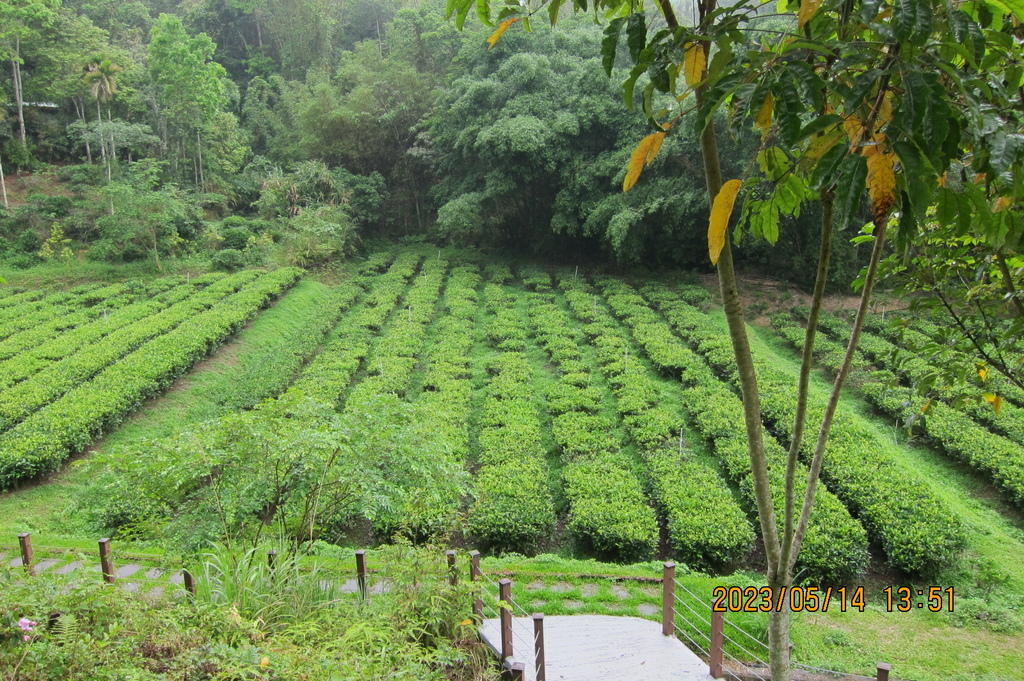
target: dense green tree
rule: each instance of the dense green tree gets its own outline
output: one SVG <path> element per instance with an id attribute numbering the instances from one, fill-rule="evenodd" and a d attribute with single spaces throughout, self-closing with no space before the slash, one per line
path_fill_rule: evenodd
<path id="1" fill-rule="evenodd" d="M 22 66 L 25 50 L 40 49 L 44 32 L 57 20 L 57 10 L 60 5 L 59 0 L 11 0 L 0 5 L 0 57 L 10 62 L 12 74 L 13 90 L 19 128 L 18 136 L 23 150 L 27 150 L 27 140 L 24 115 L 24 91 Z"/>
<path id="2" fill-rule="evenodd" d="M 468 39 L 457 61 L 455 78 L 439 97 L 429 128 L 431 145 L 436 155 L 438 230 L 442 235 L 462 242 L 520 247 L 527 244 L 539 251 L 590 242 L 593 255 L 609 255 L 621 261 L 696 266 L 703 262 L 699 251 L 666 244 L 691 242 L 699 233 L 705 198 L 699 169 L 692 160 L 699 153 L 695 139 L 680 135 L 670 139 L 640 186 L 625 195 L 621 191 L 624 169 L 635 141 L 643 135 L 642 123 L 622 106 L 621 92 L 606 78 L 598 55 L 602 32 L 588 22 L 565 20 L 556 31 L 540 28 L 532 35 L 507 35 L 490 52 L 481 49 L 481 40 Z"/>
<path id="3" fill-rule="evenodd" d="M 215 47 L 213 42 L 207 35 L 189 36 L 179 18 L 164 14 L 159 17 L 151 30 L 148 52 L 150 70 L 159 116 L 158 122 L 165 153 L 170 155 L 178 178 L 188 177 L 190 169 L 195 186 L 206 189 L 209 174 L 210 186 L 215 188 L 223 182 L 225 174 L 237 170 L 243 160 L 244 150 L 239 137 L 236 117 L 226 109 L 229 103 L 225 69 L 212 59 Z"/>

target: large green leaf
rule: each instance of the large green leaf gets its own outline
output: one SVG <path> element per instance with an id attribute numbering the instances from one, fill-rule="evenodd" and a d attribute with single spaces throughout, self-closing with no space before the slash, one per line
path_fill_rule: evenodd
<path id="1" fill-rule="evenodd" d="M 601 45 L 601 51 L 602 65 L 607 75 L 610 77 L 614 64 L 617 51 L 617 47 L 622 27 L 625 21 L 624 16 L 611 20 L 604 31 L 604 35 Z"/>
<path id="2" fill-rule="evenodd" d="M 862 205 L 867 173 L 866 159 L 858 155 L 848 155 L 841 164 L 838 173 L 839 179 L 836 186 L 834 207 L 835 211 L 835 225 L 841 230 L 850 226 L 856 218 Z"/>
<path id="3" fill-rule="evenodd" d="M 639 60 L 641 53 L 645 49 L 647 35 L 645 18 L 643 14 L 635 13 L 629 15 L 626 26 L 627 40 L 627 44 L 632 61 L 635 63 Z"/>

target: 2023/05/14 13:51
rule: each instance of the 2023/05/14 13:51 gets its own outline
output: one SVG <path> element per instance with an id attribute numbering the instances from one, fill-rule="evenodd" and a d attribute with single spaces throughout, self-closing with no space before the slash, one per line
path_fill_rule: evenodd
<path id="1" fill-rule="evenodd" d="M 863 612 L 866 606 L 865 587 L 806 587 L 800 586 L 784 587 L 775 592 L 769 587 L 729 587 L 719 586 L 712 589 L 713 600 L 712 610 L 716 612 L 759 612 L 780 611 L 787 605 L 792 612 L 825 612 L 832 608 L 845 612 L 849 609 Z M 905 612 L 915 609 L 937 612 L 947 609 L 952 613 L 954 605 L 953 587 L 930 586 L 926 589 L 902 586 L 882 588 L 887 612 Z M 914 595 L 922 599 L 915 602 Z"/>

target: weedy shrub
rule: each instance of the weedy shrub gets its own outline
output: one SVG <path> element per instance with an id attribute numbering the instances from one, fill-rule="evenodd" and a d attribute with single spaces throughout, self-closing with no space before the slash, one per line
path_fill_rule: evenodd
<path id="1" fill-rule="evenodd" d="M 200 590 L 194 600 L 180 590 L 158 597 L 136 594 L 95 581 L 82 580 L 72 585 L 54 577 L 25 580 L 22 571 L 0 570 L 0 677 L 6 681 L 105 681 L 176 679 L 307 679 L 311 680 L 408 678 L 426 681 L 494 681 L 498 678 L 468 619 L 473 596 L 469 582 L 450 586 L 442 549 L 417 548 L 401 542 L 374 553 L 374 576 L 388 587 L 365 602 L 354 594 L 339 593 L 347 571 L 331 560 L 284 555 L 271 573 L 261 553 L 234 554 L 222 548 L 205 556 L 206 567 L 194 566 Z"/>

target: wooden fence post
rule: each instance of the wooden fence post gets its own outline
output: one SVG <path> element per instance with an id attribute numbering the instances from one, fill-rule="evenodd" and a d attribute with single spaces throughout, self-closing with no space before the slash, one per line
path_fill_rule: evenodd
<path id="1" fill-rule="evenodd" d="M 499 581 L 500 612 L 502 659 L 507 659 L 513 657 L 512 630 L 511 591 L 512 580 L 505 578 Z"/>
<path id="2" fill-rule="evenodd" d="M 716 679 L 722 678 L 724 631 L 724 613 L 712 609 L 711 618 L 710 645 L 709 656 L 709 671 L 711 676 Z"/>
<path id="3" fill-rule="evenodd" d="M 545 656 L 543 625 L 544 615 L 541 613 L 534 613 L 533 619 L 535 642 L 535 677 L 536 681 L 546 681 Z"/>
<path id="4" fill-rule="evenodd" d="M 446 551 L 447 562 L 449 570 L 449 578 L 451 586 L 456 586 L 458 583 L 457 558 L 457 553 L 453 550 Z"/>
<path id="5" fill-rule="evenodd" d="M 367 584 L 367 576 L 365 558 L 365 550 L 358 550 L 355 552 L 356 564 L 357 582 L 360 595 L 364 599 L 366 599 L 368 595 Z"/>
<path id="6" fill-rule="evenodd" d="M 524 677 L 525 668 L 525 664 L 521 662 L 516 662 L 511 664 L 510 670 L 510 674 L 512 681 L 523 681 Z"/>
<path id="7" fill-rule="evenodd" d="M 470 581 L 475 582 L 480 581 L 481 577 L 480 564 L 480 551 L 472 550 L 469 555 L 470 557 Z M 473 609 L 473 613 L 478 622 L 483 622 L 483 602 L 481 598 L 477 597 L 474 601 Z"/>
<path id="8" fill-rule="evenodd" d="M 876 666 L 876 681 L 888 681 L 889 677 L 889 673 L 891 670 L 891 664 L 879 662 Z"/>
<path id="9" fill-rule="evenodd" d="M 197 593 L 197 589 L 194 577 L 189 569 L 183 569 L 182 574 L 185 588 L 188 593 L 194 597 Z"/>
<path id="10" fill-rule="evenodd" d="M 670 636 L 674 635 L 674 613 L 675 615 L 674 603 L 675 564 L 672 562 L 665 562 L 663 568 L 663 588 L 662 619 L 662 632 L 664 636 Z"/>
<path id="11" fill-rule="evenodd" d="M 29 575 L 35 575 L 35 569 L 33 563 L 33 552 L 31 542 L 31 533 L 23 533 L 18 535 L 21 552 L 22 563 Z"/>
<path id="12" fill-rule="evenodd" d="M 98 541 L 100 558 L 102 575 L 105 582 L 109 584 L 113 584 L 116 578 L 110 553 L 110 538 L 103 538 Z"/>

